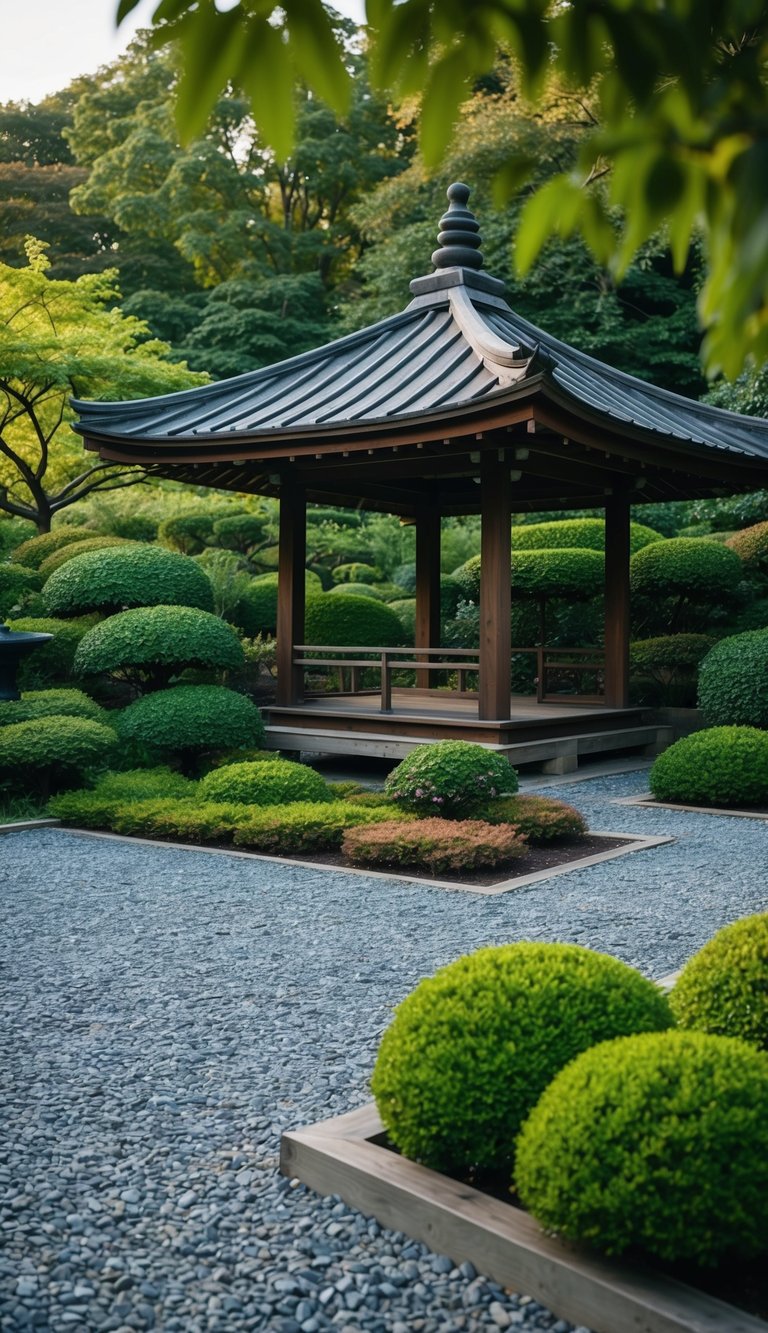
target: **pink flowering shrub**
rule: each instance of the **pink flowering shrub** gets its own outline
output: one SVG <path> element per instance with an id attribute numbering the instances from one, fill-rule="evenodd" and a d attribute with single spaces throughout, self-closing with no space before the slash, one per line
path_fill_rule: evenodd
<path id="1" fill-rule="evenodd" d="M 354 864 L 382 866 L 408 866 L 430 870 L 435 873 L 491 868 L 505 864 L 524 855 L 527 849 L 527 839 L 513 826 L 508 824 L 493 826 L 481 821 L 457 821 L 438 818 L 427 818 L 408 823 L 393 821 L 362 828 L 350 828 L 343 834 L 342 851 Z"/>
<path id="2" fill-rule="evenodd" d="M 490 801 L 515 794 L 518 785 L 516 772 L 503 756 L 480 745 L 462 741 L 443 741 L 417 747 L 390 773 L 385 785 L 386 793 L 396 804 L 420 814 L 438 815 L 445 818 L 461 818 L 482 810 Z"/>

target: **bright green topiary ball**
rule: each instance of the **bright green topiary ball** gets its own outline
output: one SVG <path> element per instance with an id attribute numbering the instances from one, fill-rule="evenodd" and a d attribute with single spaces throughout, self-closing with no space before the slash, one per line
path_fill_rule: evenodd
<path id="1" fill-rule="evenodd" d="M 88 552 L 74 558 L 51 575 L 44 588 L 44 600 L 49 611 L 58 616 L 96 610 L 111 612 L 133 607 L 164 605 L 190 606 L 208 611 L 213 609 L 211 586 L 204 572 L 192 559 L 157 545 L 130 544 Z"/>
<path id="2" fill-rule="evenodd" d="M 307 598 L 305 622 L 305 642 L 310 645 L 366 646 L 395 647 L 404 644 L 404 632 L 399 619 L 389 606 L 376 601 L 373 597 L 314 595 Z"/>
<path id="3" fill-rule="evenodd" d="M 203 799 L 218 802 L 231 802 L 263 806 L 285 804 L 300 801 L 320 802 L 332 800 L 332 795 L 324 779 L 314 770 L 298 763 L 276 758 L 271 760 L 230 764 L 212 771 L 201 780 L 200 793 Z"/>
<path id="4" fill-rule="evenodd" d="M 71 560 L 82 554 L 92 551 L 128 545 L 128 539 L 116 536 L 94 534 L 79 541 L 70 543 L 53 552 L 44 559 L 39 567 L 39 572 L 45 579 L 49 578 L 56 569 L 60 568 Z"/>
<path id="5" fill-rule="evenodd" d="M 654 598 L 665 597 L 685 597 L 694 602 L 709 602 L 732 597 L 742 577 L 741 563 L 735 553 L 724 546 L 703 538 L 685 538 L 681 537 L 651 543 L 635 553 L 630 561 L 630 569 L 632 593 Z"/>
<path id="6" fill-rule="evenodd" d="M 399 805 L 418 813 L 442 816 L 448 818 L 462 818 L 477 810 L 482 810 L 493 798 L 515 794 L 518 785 L 517 774 L 504 757 L 477 744 L 461 741 L 444 741 L 417 747 L 389 774 L 385 784 L 386 794 Z"/>
<path id="7" fill-rule="evenodd" d="M 695 732 L 677 741 L 656 758 L 649 776 L 650 790 L 657 799 L 692 804 L 720 806 L 758 805 L 768 799 L 768 732 L 745 726 L 722 726 Z"/>
<path id="8" fill-rule="evenodd" d="M 512 529 L 512 545 L 514 550 L 533 549 L 581 548 L 605 551 L 605 520 L 597 518 L 555 520 L 532 524 L 515 524 Z M 651 543 L 663 540 L 662 534 L 640 523 L 632 522 L 630 526 L 630 550 L 632 554 Z"/>
<path id="9" fill-rule="evenodd" d="M 668 1032 L 627 1037 L 588 1049 L 558 1074 L 532 1112 L 517 1141 L 515 1182 L 523 1203 L 544 1227 L 568 1238 L 587 1242 L 612 1255 L 636 1246 L 663 1260 L 690 1260 L 707 1266 L 727 1257 L 747 1257 L 764 1252 L 768 1224 L 768 1056 L 740 1041 L 701 1033 Z"/>
<path id="10" fill-rule="evenodd" d="M 738 1037 L 768 1050 L 768 914 L 757 914 L 737 921 L 723 928 L 686 964 L 669 997 L 672 1009 L 681 1027 L 726 1036 Z"/>
<path id="11" fill-rule="evenodd" d="M 700 664 L 699 673 L 698 701 L 707 723 L 714 725 L 740 724 L 768 729 L 768 628 L 748 631 L 722 640 L 711 649 Z"/>
<path id="12" fill-rule="evenodd" d="M 0 727 L 34 719 L 52 716 L 70 716 L 87 718 L 110 726 L 109 713 L 83 692 L 73 688 L 55 689 L 24 692 L 18 701 L 0 702 Z"/>
<path id="13" fill-rule="evenodd" d="M 117 737 L 113 729 L 90 719 L 72 716 L 54 715 L 16 723 L 0 728 L 0 775 L 10 774 L 24 786 L 58 786 L 72 781 L 92 768 L 106 764 L 116 749 Z"/>
<path id="14" fill-rule="evenodd" d="M 190 666 L 213 669 L 235 669 L 243 665 L 244 657 L 242 646 L 234 630 L 217 616 L 190 606 L 158 606 L 136 608 L 111 616 L 92 628 L 80 642 L 75 655 L 74 668 L 80 674 L 110 673 L 124 676 L 164 680 Z"/>
<path id="15" fill-rule="evenodd" d="M 117 719 L 118 731 L 123 738 L 139 743 L 154 753 L 203 752 L 238 746 L 259 746 L 263 744 L 265 733 L 259 710 L 249 698 L 225 687 L 209 685 L 182 685 L 145 696 L 128 706 Z"/>
<path id="16" fill-rule="evenodd" d="M 515 599 L 528 600 L 551 599 L 586 600 L 602 593 L 604 585 L 604 557 L 602 552 L 587 548 L 558 548 L 549 549 L 513 550 L 511 573 L 511 596 Z M 481 556 L 476 556 L 454 571 L 452 578 L 459 586 L 462 595 L 472 601 L 478 601 L 480 594 L 481 570 Z"/>
<path id="17" fill-rule="evenodd" d="M 484 949 L 456 961 L 420 983 L 398 1009 L 382 1041 L 371 1083 L 381 1117 L 393 1142 L 407 1156 L 437 1169 L 464 1172 L 473 1167 L 490 1169 L 509 1166 L 520 1125 L 556 1073 L 575 1056 L 600 1041 L 641 1031 L 659 1031 L 672 1025 L 668 1001 L 655 985 L 618 960 L 574 945 L 519 943 Z"/>
<path id="18" fill-rule="evenodd" d="M 37 570 L 49 555 L 67 545 L 76 543 L 94 535 L 89 529 L 75 527 L 65 527 L 30 538 L 14 549 L 12 559 L 16 562 Z"/>
<path id="19" fill-rule="evenodd" d="M 372 598 L 378 601 L 386 601 L 384 595 L 380 592 L 378 588 L 371 584 L 347 582 L 336 584 L 328 590 L 328 595 L 360 596 Z"/>

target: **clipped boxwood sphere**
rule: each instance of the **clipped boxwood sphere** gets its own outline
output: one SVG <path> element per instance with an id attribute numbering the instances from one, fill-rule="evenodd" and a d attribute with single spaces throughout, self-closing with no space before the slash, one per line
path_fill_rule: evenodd
<path id="1" fill-rule="evenodd" d="M 132 607 L 163 605 L 183 605 L 210 611 L 214 608 L 211 587 L 205 574 L 192 559 L 156 545 L 142 545 L 133 543 L 108 549 L 88 552 L 75 558 L 53 573 L 46 583 L 43 595 L 48 610 L 59 615 L 97 610 L 110 612 Z"/>
<path id="2" fill-rule="evenodd" d="M 716 642 L 711 636 L 697 633 L 679 633 L 633 641 L 630 645 L 630 659 L 632 668 L 640 672 L 660 676 L 674 675 L 679 672 L 693 672 Z"/>
<path id="3" fill-rule="evenodd" d="M 70 543 L 47 556 L 39 566 L 39 571 L 46 579 L 57 569 L 61 567 L 77 556 L 92 551 L 130 544 L 125 538 L 107 535 L 92 535 L 79 541 Z"/>
<path id="4" fill-rule="evenodd" d="M 244 661 L 242 645 L 233 629 L 218 617 L 208 612 L 185 606 L 153 606 L 137 608 L 111 616 L 90 630 L 81 641 L 75 654 L 74 669 L 81 674 L 144 672 L 152 678 L 168 676 L 191 666 L 214 669 L 231 669 L 241 667 Z"/>
<path id="5" fill-rule="evenodd" d="M 330 573 L 334 584 L 354 583 L 363 584 L 371 584 L 379 581 L 382 577 L 381 571 L 374 566 L 363 562 L 352 562 L 336 566 Z"/>
<path id="6" fill-rule="evenodd" d="M 684 597 L 696 602 L 716 602 L 721 598 L 729 599 L 734 595 L 742 575 L 741 563 L 733 551 L 705 538 L 673 538 L 649 544 L 633 555 L 630 563 L 631 593 L 653 598 L 666 597 Z"/>
<path id="7" fill-rule="evenodd" d="M 51 716 L 70 716 L 87 718 L 109 725 L 109 714 L 84 692 L 73 688 L 64 688 L 24 692 L 19 700 L 7 702 L 0 702 L 0 726 Z"/>
<path id="8" fill-rule="evenodd" d="M 13 551 L 13 562 L 37 569 L 49 555 L 67 545 L 76 543 L 94 535 L 89 529 L 75 527 L 64 527 L 26 540 Z"/>
<path id="9" fill-rule="evenodd" d="M 0 774 L 10 774 L 23 785 L 42 785 L 45 780 L 54 786 L 71 781 L 93 767 L 106 764 L 116 750 L 117 736 L 112 728 L 87 718 L 55 715 L 39 717 L 0 728 Z"/>
<path id="10" fill-rule="evenodd" d="M 517 1142 L 515 1183 L 523 1203 L 547 1230 L 555 1230 L 568 1239 L 587 1242 L 612 1255 L 635 1246 L 662 1260 L 688 1260 L 707 1266 L 729 1256 L 743 1258 L 764 1252 L 768 1220 L 768 1056 L 737 1040 L 700 1033 L 667 1032 L 624 1037 L 586 1051 L 559 1073 L 546 1090 L 524 1126 Z"/>
<path id="11" fill-rule="evenodd" d="M 511 596 L 516 599 L 549 599 L 586 600 L 602 593 L 604 585 L 604 557 L 602 552 L 586 548 L 554 548 L 550 549 L 514 550 L 512 558 L 511 581 Z M 459 586 L 463 596 L 472 601 L 478 601 L 480 596 L 481 558 L 477 555 L 453 572 L 453 579 Z"/>
<path id="12" fill-rule="evenodd" d="M 0 621 L 29 598 L 42 587 L 43 580 L 37 570 L 19 564 L 5 563 L 0 565 Z"/>
<path id="13" fill-rule="evenodd" d="M 569 548 L 584 548 L 603 552 L 605 548 L 605 520 L 594 518 L 556 520 L 533 524 L 515 524 L 512 529 L 512 545 L 514 550 Z M 632 554 L 651 543 L 664 540 L 662 534 L 640 523 L 630 522 L 630 550 Z"/>
<path id="14" fill-rule="evenodd" d="M 740 1038 L 768 1050 L 768 914 L 757 914 L 737 921 L 721 929 L 684 967 L 670 995 L 670 1004 L 680 1027 Z"/>
<path id="15" fill-rule="evenodd" d="M 382 601 L 386 600 L 383 593 L 375 586 L 370 584 L 349 582 L 336 584 L 328 590 L 329 595 L 351 595 L 372 597 L 376 600 Z"/>
<path id="16" fill-rule="evenodd" d="M 477 744 L 461 741 L 442 741 L 417 747 L 388 775 L 385 785 L 386 794 L 399 805 L 416 812 L 449 818 L 463 817 L 486 806 L 489 801 L 497 797 L 514 794 L 518 788 L 517 774 L 504 757 Z"/>
<path id="17" fill-rule="evenodd" d="M 404 633 L 400 620 L 390 607 L 368 596 L 360 597 L 352 595 L 341 597 L 326 595 L 308 597 L 305 618 L 305 642 L 310 645 L 367 646 L 396 647 L 404 643 Z"/>
<path id="18" fill-rule="evenodd" d="M 708 724 L 741 724 L 768 729 L 768 628 L 749 631 L 721 640 L 702 660 L 699 670 L 698 702 Z"/>
<path id="19" fill-rule="evenodd" d="M 225 687 L 209 685 L 182 685 L 145 696 L 128 706 L 117 718 L 118 734 L 159 753 L 198 752 L 236 747 L 261 746 L 266 738 L 259 710 L 249 698 Z"/>
<path id="20" fill-rule="evenodd" d="M 324 779 L 314 770 L 299 763 L 275 758 L 256 762 L 235 763 L 213 770 L 200 781 L 200 794 L 204 799 L 219 802 L 231 802 L 262 806 L 277 805 L 299 801 L 319 802 L 332 800 L 332 795 Z"/>
<path id="21" fill-rule="evenodd" d="M 406 1156 L 439 1170 L 465 1171 L 473 1167 L 493 1169 L 510 1165 L 519 1128 L 554 1075 L 575 1056 L 598 1042 L 641 1031 L 659 1031 L 672 1025 L 668 1001 L 654 984 L 620 961 L 575 945 L 525 942 L 482 949 L 447 966 L 419 984 L 399 1007 L 381 1043 L 371 1084 L 382 1120 L 393 1142 Z"/>
<path id="22" fill-rule="evenodd" d="M 752 727 L 726 726 L 702 730 L 680 739 L 656 758 L 649 776 L 650 789 L 656 799 L 691 804 L 721 806 L 756 805 L 768 800 L 768 733 Z"/>

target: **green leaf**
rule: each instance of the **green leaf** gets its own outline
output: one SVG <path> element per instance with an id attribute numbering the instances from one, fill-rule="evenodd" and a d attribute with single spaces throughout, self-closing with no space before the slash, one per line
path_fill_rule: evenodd
<path id="1" fill-rule="evenodd" d="M 245 39 L 240 67 L 235 76 L 237 82 L 249 97 L 255 121 L 267 142 L 272 146 L 279 160 L 285 160 L 292 150 L 294 141 L 295 117 L 293 82 L 291 62 L 284 36 L 266 20 L 254 19 L 250 25 Z"/>
<path id="2" fill-rule="evenodd" d="M 459 49 L 454 49 L 432 66 L 424 94 L 420 124 L 420 145 L 425 163 L 428 168 L 438 165 L 452 137 L 459 107 L 467 95 L 468 89 L 464 55 Z"/>
<path id="3" fill-rule="evenodd" d="M 521 276 L 528 272 L 546 242 L 554 235 L 569 236 L 576 228 L 580 208 L 585 197 L 580 188 L 570 177 L 562 174 L 550 180 L 528 199 L 523 209 L 515 243 L 516 270 Z"/>
<path id="4" fill-rule="evenodd" d="M 127 16 L 135 9 L 140 0 L 119 0 L 116 17 L 116 26 L 119 26 Z"/>
<path id="5" fill-rule="evenodd" d="M 204 131 L 217 97 L 228 82 L 239 51 L 242 36 L 240 7 L 223 14 L 218 12 L 211 0 L 201 0 L 198 10 L 187 12 L 180 35 L 184 56 L 184 70 L 178 86 L 176 106 L 176 119 L 183 142 L 188 143 Z"/>
<path id="6" fill-rule="evenodd" d="M 320 0 L 285 0 L 286 25 L 290 36 L 291 51 L 295 65 L 315 92 L 341 116 L 348 111 L 350 97 L 350 79 L 344 63 L 342 49 L 334 34 L 329 15 Z"/>

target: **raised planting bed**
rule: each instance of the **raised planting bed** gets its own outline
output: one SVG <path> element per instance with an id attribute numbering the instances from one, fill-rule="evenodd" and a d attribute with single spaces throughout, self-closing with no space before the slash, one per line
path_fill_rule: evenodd
<path id="1" fill-rule="evenodd" d="M 403 1158 L 387 1147 L 377 1110 L 372 1103 L 357 1110 L 282 1136 L 280 1168 L 284 1175 L 297 1179 L 323 1195 L 334 1194 L 385 1226 L 403 1232 L 460 1263 L 469 1259 L 482 1273 L 511 1290 L 529 1294 L 564 1319 L 587 1326 L 596 1333 L 768 1333 L 768 1322 L 707 1292 L 649 1267 L 607 1260 L 548 1235 L 521 1208 Z"/>
<path id="2" fill-rule="evenodd" d="M 692 813 L 762 820 L 768 820 L 768 807 L 764 806 L 738 809 L 723 807 L 692 805 L 676 802 L 658 800 L 651 795 L 617 798 L 610 803 L 612 804 L 674 810 Z"/>
<path id="3" fill-rule="evenodd" d="M 365 866 L 354 866 L 345 860 L 340 853 L 328 852 L 299 856 L 280 856 L 207 843 L 198 844 L 62 826 L 60 830 L 73 835 L 113 839 L 150 845 L 161 845 L 193 851 L 201 851 L 317 869 L 325 868 L 362 877 L 384 879 L 492 896 L 523 888 L 578 869 L 582 869 L 621 856 L 674 842 L 671 836 L 650 837 L 592 831 L 579 841 L 535 847 L 519 866 L 469 875 L 465 872 L 449 877 L 434 878 L 427 872 L 405 873 L 399 870 L 375 870 Z"/>

